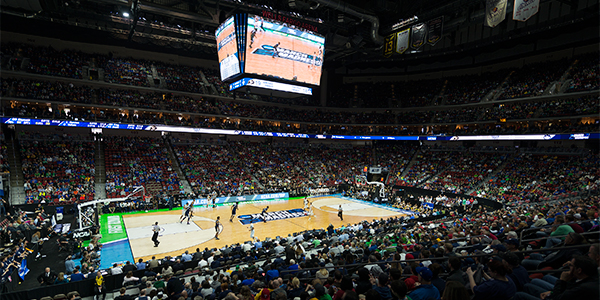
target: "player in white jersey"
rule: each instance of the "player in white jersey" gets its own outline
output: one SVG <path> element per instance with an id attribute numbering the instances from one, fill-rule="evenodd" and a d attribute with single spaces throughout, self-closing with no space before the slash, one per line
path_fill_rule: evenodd
<path id="1" fill-rule="evenodd" d="M 253 223 L 253 219 L 251 215 L 250 220 L 250 227 L 249 232 L 250 230 L 250 236 L 253 242 L 255 241 L 255 229 Z"/>
<path id="2" fill-rule="evenodd" d="M 186 203 L 183 208 L 182 215 L 180 217 L 180 221 L 178 222 L 182 223 L 183 219 L 184 221 L 187 216 L 188 218 L 189 211 L 189 207 L 191 207 L 191 205 L 190 203 Z"/>

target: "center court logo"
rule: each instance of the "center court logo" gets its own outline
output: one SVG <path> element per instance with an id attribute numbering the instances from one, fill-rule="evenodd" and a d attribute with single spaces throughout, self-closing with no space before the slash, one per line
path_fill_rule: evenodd
<path id="1" fill-rule="evenodd" d="M 283 48 L 277 48 L 276 50 L 274 46 L 268 45 L 263 45 L 259 48 L 256 49 L 251 53 L 255 54 L 269 56 L 277 56 L 277 57 L 294 61 L 305 63 L 311 65 L 320 66 L 322 65 L 322 61 L 320 57 L 304 53 Z"/>
<path id="2" fill-rule="evenodd" d="M 286 210 L 282 211 L 268 212 L 266 217 L 266 221 L 271 221 L 295 218 L 307 216 L 305 210 L 300 208 L 296 209 Z M 257 213 L 255 214 L 241 215 L 237 217 L 242 225 L 249 225 L 251 222 L 251 216 L 252 218 L 252 223 L 264 222 L 263 217 L 261 213 Z"/>

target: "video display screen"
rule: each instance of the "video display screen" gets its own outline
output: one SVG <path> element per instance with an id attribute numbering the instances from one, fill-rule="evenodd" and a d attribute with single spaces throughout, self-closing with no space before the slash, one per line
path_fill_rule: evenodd
<path id="1" fill-rule="evenodd" d="M 238 50 L 236 35 L 236 30 L 234 22 L 234 17 L 230 17 L 222 24 L 218 27 L 215 33 L 216 39 L 221 80 L 225 80 L 233 76 L 240 74 L 240 58 Z"/>
<path id="2" fill-rule="evenodd" d="M 325 38 L 313 32 L 303 29 L 297 28 L 292 25 L 250 14 L 247 17 L 245 65 L 244 73 L 267 76 L 277 79 L 288 80 L 311 85 L 319 85 L 321 76 L 325 43 Z"/>

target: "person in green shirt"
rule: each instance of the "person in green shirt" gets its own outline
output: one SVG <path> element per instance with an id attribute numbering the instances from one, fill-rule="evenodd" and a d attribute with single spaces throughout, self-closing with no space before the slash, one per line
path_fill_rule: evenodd
<path id="1" fill-rule="evenodd" d="M 551 230 L 550 237 L 546 240 L 546 244 L 544 248 L 550 248 L 564 241 L 566 235 L 575 231 L 570 226 L 565 224 L 565 220 L 564 216 L 560 215 L 556 217 Z"/>

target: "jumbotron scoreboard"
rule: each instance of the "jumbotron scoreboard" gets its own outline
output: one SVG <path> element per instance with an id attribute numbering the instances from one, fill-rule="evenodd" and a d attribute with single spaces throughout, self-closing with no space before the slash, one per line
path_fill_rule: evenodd
<path id="1" fill-rule="evenodd" d="M 271 90 L 297 94 L 312 95 L 312 86 L 319 86 L 322 72 L 325 38 L 317 33 L 290 24 L 251 14 L 238 14 L 229 18 L 219 26 L 215 33 L 216 37 L 221 78 L 225 82 L 229 82 L 231 91 L 244 87 L 252 87 L 261 90 Z"/>

